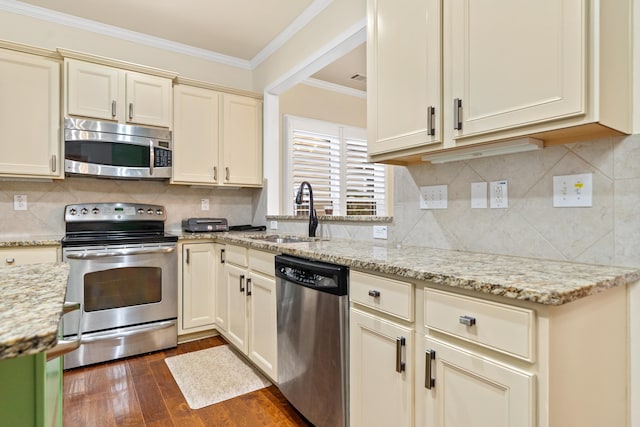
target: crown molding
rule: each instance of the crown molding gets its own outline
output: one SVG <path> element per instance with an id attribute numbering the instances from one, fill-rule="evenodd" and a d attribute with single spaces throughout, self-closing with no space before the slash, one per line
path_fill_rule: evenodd
<path id="1" fill-rule="evenodd" d="M 264 48 L 250 60 L 251 68 L 253 70 L 279 49 L 292 37 L 300 30 L 310 22 L 320 13 L 334 1 L 332 0 L 316 0 L 306 9 L 288 26 L 280 33 Z"/>
<path id="2" fill-rule="evenodd" d="M 243 69 L 252 70 L 250 61 L 249 61 L 203 49 L 132 31 L 63 13 L 31 5 L 14 0 L 0 0 L 0 10 L 6 11 L 71 27 L 148 46 L 183 54 Z"/>
<path id="3" fill-rule="evenodd" d="M 333 83 L 312 78 L 307 78 L 300 83 L 325 90 L 336 92 L 342 94 L 356 97 L 366 99 L 367 95 L 365 91 L 360 90 L 337 84 Z"/>

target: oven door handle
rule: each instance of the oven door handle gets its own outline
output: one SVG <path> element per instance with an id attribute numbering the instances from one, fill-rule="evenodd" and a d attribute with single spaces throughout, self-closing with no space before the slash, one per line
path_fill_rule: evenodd
<path id="1" fill-rule="evenodd" d="M 80 315 L 78 321 L 78 331 L 75 338 L 65 339 L 59 339 L 54 347 L 46 351 L 46 355 L 47 361 L 54 359 L 75 350 L 80 347 L 82 336 L 81 324 L 82 320 L 82 312 L 80 303 L 76 302 L 65 302 L 63 306 L 63 315 L 76 311 L 80 311 Z"/>
<path id="2" fill-rule="evenodd" d="M 110 257 L 121 256 L 136 255 L 159 254 L 166 254 L 171 253 L 175 251 L 175 247 L 169 247 L 167 248 L 163 248 L 145 249 L 125 251 L 119 251 L 96 253 L 71 253 L 66 255 L 66 258 L 71 259 L 96 259 Z"/>

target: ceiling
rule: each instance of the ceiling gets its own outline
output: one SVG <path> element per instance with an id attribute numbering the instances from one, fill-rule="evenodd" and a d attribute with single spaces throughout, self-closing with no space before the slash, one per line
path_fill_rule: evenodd
<path id="1" fill-rule="evenodd" d="M 317 0 L 185 0 L 178 1 L 132 0 L 20 0 L 24 3 L 144 34 L 247 61 L 251 60 L 270 44 L 277 36 L 306 11 L 310 12 L 321 3 L 327 3 Z M 366 75 L 365 46 L 361 46 L 314 74 L 312 78 L 363 91 L 366 90 L 366 82 L 350 78 L 355 74 Z"/>

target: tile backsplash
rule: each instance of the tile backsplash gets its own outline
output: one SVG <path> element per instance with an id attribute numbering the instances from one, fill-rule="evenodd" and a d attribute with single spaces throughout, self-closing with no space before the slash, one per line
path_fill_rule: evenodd
<path id="1" fill-rule="evenodd" d="M 189 217 L 226 217 L 231 225 L 248 224 L 264 224 L 264 214 L 256 216 L 256 208 L 261 189 L 215 189 L 177 185 L 171 185 L 167 182 L 99 179 L 80 177 L 68 177 L 63 180 L 50 182 L 32 181 L 0 181 L 0 235 L 4 238 L 14 236 L 41 235 L 64 235 L 63 211 L 65 205 L 76 203 L 105 202 L 135 202 L 162 205 L 166 207 L 167 217 L 165 228 L 169 231 L 180 231 L 181 219 Z M 27 211 L 15 211 L 13 207 L 14 194 L 23 194 L 27 196 Z M 203 198 L 209 199 L 210 211 L 201 211 L 201 202 Z"/>
<path id="2" fill-rule="evenodd" d="M 388 243 L 414 245 L 456 250 L 462 250 L 602 264 L 640 266 L 640 133 L 632 136 L 611 138 L 549 147 L 533 152 L 483 158 L 437 165 L 428 163 L 394 168 L 393 223 L 388 225 Z M 553 208 L 553 175 L 593 173 L 593 206 L 588 208 Z M 471 209 L 471 182 L 488 181 L 507 180 L 509 204 L 507 209 Z M 372 240 L 372 224 L 325 223 L 318 228 L 324 236 Z M 420 186 L 448 185 L 448 209 L 424 210 L 419 208 Z M 306 233 L 305 221 L 279 222 L 279 232 Z"/>

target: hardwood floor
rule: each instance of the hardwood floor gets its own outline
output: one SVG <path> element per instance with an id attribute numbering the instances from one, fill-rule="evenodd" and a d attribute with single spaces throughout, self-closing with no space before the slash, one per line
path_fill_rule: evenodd
<path id="1" fill-rule="evenodd" d="M 176 348 L 101 364 L 65 371 L 63 379 L 63 423 L 64 427 L 83 426 L 177 426 L 311 426 L 307 421 L 289 404 L 276 387 L 272 386 L 203 408 L 195 410 L 190 409 L 164 361 L 166 357 L 225 344 L 222 338 L 214 337 L 180 345 Z"/>

